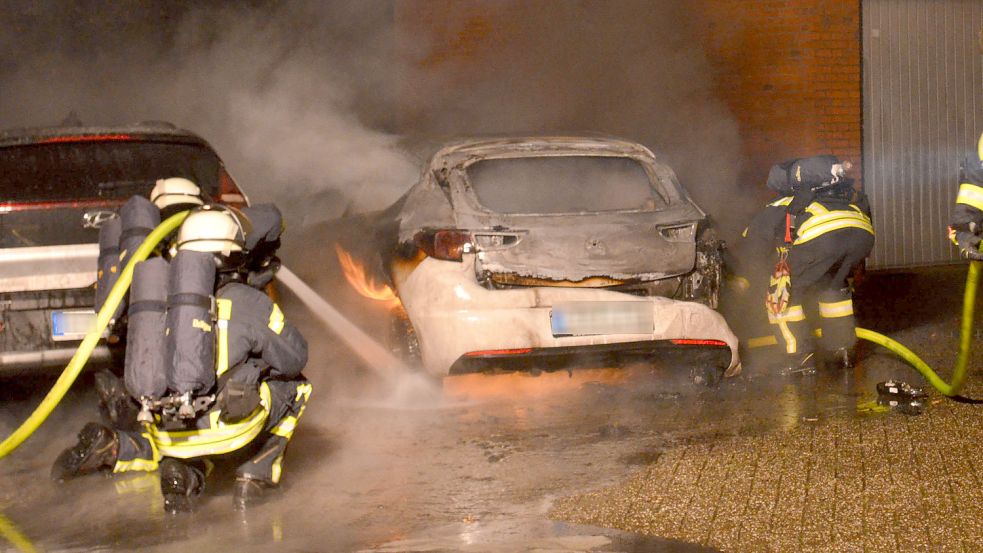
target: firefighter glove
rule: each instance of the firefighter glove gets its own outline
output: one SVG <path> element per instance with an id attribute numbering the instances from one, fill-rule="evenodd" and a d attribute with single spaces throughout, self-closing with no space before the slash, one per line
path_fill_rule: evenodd
<path id="1" fill-rule="evenodd" d="M 971 260 L 983 260 L 983 252 L 979 251 L 979 247 L 981 242 L 981 237 L 971 232 L 965 231 L 955 231 L 955 241 L 960 251 L 961 257 Z"/>

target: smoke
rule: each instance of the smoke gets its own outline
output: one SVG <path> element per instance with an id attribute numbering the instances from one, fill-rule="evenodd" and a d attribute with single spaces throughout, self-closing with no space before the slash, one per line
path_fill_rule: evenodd
<path id="1" fill-rule="evenodd" d="M 740 227 L 751 206 L 742 206 L 737 180 L 742 160 L 737 125 L 725 104 L 717 97 L 712 66 L 705 56 L 697 38 L 703 34 L 692 17 L 698 3 L 633 0 L 614 2 L 569 1 L 513 1 L 501 2 L 397 3 L 396 18 L 404 23 L 397 38 L 405 61 L 400 96 L 401 127 L 426 135 L 601 133 L 639 141 L 654 150 L 659 158 L 671 165 L 696 201 L 730 232 Z"/>
<path id="2" fill-rule="evenodd" d="M 55 124 L 73 110 L 89 125 L 130 123 L 145 120 L 167 120 L 205 136 L 217 149 L 241 186 L 254 201 L 276 201 L 294 225 L 334 218 L 346 210 L 375 209 L 387 205 L 406 189 L 417 172 L 414 163 L 396 148 L 396 136 L 376 129 L 388 118 L 391 47 L 391 7 L 385 3 L 259 3 L 201 7 L 198 3 L 143 3 L 111 4 L 84 2 L 73 4 L 14 5 L 7 9 L 0 43 L 9 54 L 0 68 L 0 87 L 3 91 L 0 127 Z"/>

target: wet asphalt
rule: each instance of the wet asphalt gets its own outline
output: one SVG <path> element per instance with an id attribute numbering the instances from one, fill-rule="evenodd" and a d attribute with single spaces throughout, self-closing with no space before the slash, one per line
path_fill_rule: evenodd
<path id="1" fill-rule="evenodd" d="M 815 378 L 781 377 L 771 371 L 766 350 L 746 357 L 746 373 L 711 390 L 693 383 L 684 368 L 640 366 L 544 374 L 453 377 L 440 382 L 416 374 L 383 383 L 365 372 L 340 345 L 310 322 L 299 321 L 314 353 L 305 374 L 316 384 L 313 398 L 286 455 L 282 491 L 266 503 L 241 514 L 232 509 L 229 471 L 219 465 L 195 514 L 174 516 L 163 513 L 155 475 L 91 475 L 58 486 L 47 478 L 50 463 L 88 420 L 98 420 L 91 375 L 84 375 L 49 421 L 22 448 L 0 462 L 0 551 L 190 551 L 202 549 L 237 551 L 575 551 L 832 550 L 963 549 L 983 542 L 979 477 L 980 407 L 931 395 L 922 414 L 911 416 L 875 403 L 874 384 L 892 377 L 919 384 L 916 374 L 879 348 L 862 346 L 860 364 L 851 374 L 822 370 Z M 863 326 L 886 333 L 910 346 L 932 366 L 950 366 L 955 355 L 964 267 L 872 275 L 858 285 L 857 310 Z M 0 386 L 0 434 L 7 435 L 38 401 L 52 379 L 21 379 Z M 972 373 L 966 395 L 983 394 L 982 375 Z"/>

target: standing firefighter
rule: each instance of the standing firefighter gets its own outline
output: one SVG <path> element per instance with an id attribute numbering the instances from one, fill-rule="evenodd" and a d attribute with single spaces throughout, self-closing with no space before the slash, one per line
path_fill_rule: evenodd
<path id="1" fill-rule="evenodd" d="M 52 477 L 59 481 L 111 467 L 114 472 L 159 470 L 165 509 L 170 512 L 190 511 L 204 487 L 206 467 L 211 456 L 234 456 L 245 461 L 237 467 L 233 497 L 236 508 L 244 508 L 279 483 L 284 452 L 312 389 L 300 373 L 307 360 L 307 344 L 296 328 L 284 320 L 280 307 L 261 291 L 241 282 L 255 275 L 249 263 L 270 262 L 273 248 L 263 248 L 258 244 L 278 241 L 280 228 L 279 211 L 265 211 L 270 228 L 253 231 L 245 217 L 227 208 L 209 205 L 193 211 L 179 228 L 167 274 L 165 329 L 156 339 L 157 348 L 133 346 L 134 355 L 163 350 L 165 375 L 143 374 L 127 381 L 127 389 L 140 388 L 141 422 L 137 430 L 113 429 L 91 422 L 79 433 L 79 443 L 63 452 L 53 466 Z M 263 252 L 258 260 L 243 248 L 248 242 Z"/>
<path id="2" fill-rule="evenodd" d="M 782 195 L 755 216 L 744 233 L 748 249 L 758 255 L 751 264 L 758 273 L 749 275 L 752 280 L 769 283 L 765 305 L 768 319 L 786 355 L 783 367 L 784 372 L 814 373 L 816 360 L 812 329 L 815 325 L 821 330 L 822 344 L 833 364 L 847 369 L 852 366 L 856 338 L 852 299 L 846 279 L 871 251 L 874 239 L 869 207 L 863 194 L 854 191 L 852 179 L 844 177 L 851 164 L 841 162 L 834 156 L 824 155 L 791 160 L 773 167 L 769 175 L 768 186 Z M 817 307 L 819 318 L 818 325 L 810 324 Z M 778 264 L 773 254 L 777 250 Z"/>
<path id="3" fill-rule="evenodd" d="M 983 134 L 977 143 L 977 151 L 964 159 L 960 169 L 960 185 L 950 224 L 948 230 L 950 239 L 957 245 L 962 257 L 971 260 L 983 260 L 983 252 L 979 251 L 983 229 Z"/>

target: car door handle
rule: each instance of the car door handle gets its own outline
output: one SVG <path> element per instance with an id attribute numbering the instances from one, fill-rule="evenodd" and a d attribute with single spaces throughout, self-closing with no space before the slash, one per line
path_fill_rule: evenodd
<path id="1" fill-rule="evenodd" d="M 107 221 L 117 216 L 115 212 L 111 210 L 86 210 L 82 216 L 82 227 L 88 229 L 98 229 Z"/>

